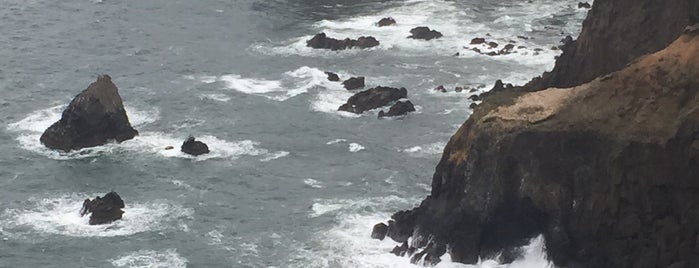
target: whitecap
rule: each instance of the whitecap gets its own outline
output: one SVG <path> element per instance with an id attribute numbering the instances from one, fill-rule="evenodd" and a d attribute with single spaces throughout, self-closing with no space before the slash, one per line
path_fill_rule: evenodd
<path id="1" fill-rule="evenodd" d="M 109 224 L 101 225 L 88 225 L 89 216 L 81 217 L 79 212 L 86 197 L 96 196 L 96 194 L 70 194 L 54 198 L 30 199 L 26 209 L 6 209 L 2 215 L 0 225 L 6 233 L 13 233 L 13 230 L 22 230 L 24 226 L 28 226 L 35 232 L 42 234 L 48 234 L 78 237 L 107 237 L 132 235 L 138 233 L 163 230 L 178 220 L 191 218 L 193 211 L 171 203 L 149 202 L 145 203 L 133 202 L 127 202 L 122 219 Z"/>
<path id="2" fill-rule="evenodd" d="M 283 73 L 279 80 L 270 80 L 258 78 L 249 78 L 236 74 L 231 74 L 219 76 L 216 80 L 224 83 L 226 88 L 248 94 L 262 96 L 275 101 L 284 101 L 307 92 L 312 88 L 317 87 L 330 87 L 336 83 L 327 80 L 327 75 L 319 69 L 304 66 L 295 70 Z"/>
<path id="3" fill-rule="evenodd" d="M 318 181 L 314 179 L 310 178 L 308 178 L 304 180 L 304 184 L 305 184 L 312 188 L 323 188 L 322 184 Z"/>
<path id="4" fill-rule="evenodd" d="M 355 153 L 353 152 L 358 152 L 364 150 L 365 148 L 365 147 L 357 143 L 350 143 L 348 147 L 349 151 Z"/>
<path id="5" fill-rule="evenodd" d="M 438 155 L 442 153 L 443 149 L 446 145 L 445 141 L 432 143 L 418 146 L 409 147 L 404 149 L 400 149 L 398 150 L 407 153 L 411 156 L 418 157 L 424 157 Z"/>
<path id="6" fill-rule="evenodd" d="M 210 93 L 212 94 L 204 94 L 200 95 L 200 99 L 205 99 L 217 101 L 222 102 L 228 102 L 231 98 L 228 96 L 224 94 Z"/>
<path id="7" fill-rule="evenodd" d="M 288 156 L 290 153 L 286 151 L 279 151 L 259 160 L 262 162 L 266 162 L 284 157 Z"/>
<path id="8" fill-rule="evenodd" d="M 144 250 L 136 251 L 112 260 L 111 261 L 111 265 L 118 267 L 141 268 L 186 268 L 188 260 L 177 253 L 175 249 L 167 249 L 162 251 Z"/>

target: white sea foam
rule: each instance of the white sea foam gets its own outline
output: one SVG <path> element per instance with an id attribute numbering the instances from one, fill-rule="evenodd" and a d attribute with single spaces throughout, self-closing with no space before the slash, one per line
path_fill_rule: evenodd
<path id="1" fill-rule="evenodd" d="M 109 224 L 101 225 L 88 225 L 89 216 L 80 217 L 79 213 L 84 199 L 88 197 L 93 197 L 97 194 L 70 194 L 54 198 L 30 199 L 27 209 L 8 209 L 3 212 L 0 221 L 0 225 L 4 232 L 13 234 L 16 229 L 21 234 L 24 226 L 28 226 L 35 232 L 42 234 L 49 234 L 80 237 L 103 237 L 124 236 L 144 232 L 155 231 L 174 226 L 176 221 L 191 218 L 193 211 L 175 204 L 154 202 L 143 203 L 133 202 L 127 202 L 122 219 Z"/>
<path id="2" fill-rule="evenodd" d="M 280 151 L 273 153 L 268 156 L 259 160 L 262 162 L 266 162 L 288 156 L 290 153 L 286 151 Z"/>
<path id="3" fill-rule="evenodd" d="M 310 178 L 308 178 L 304 180 L 304 184 L 305 184 L 312 188 L 323 188 L 322 184 L 318 181 L 314 179 Z"/>
<path id="4" fill-rule="evenodd" d="M 348 147 L 349 151 L 355 153 L 353 152 L 358 152 L 364 150 L 365 148 L 365 147 L 357 143 L 350 143 Z"/>
<path id="5" fill-rule="evenodd" d="M 210 93 L 212 94 L 204 94 L 200 95 L 200 99 L 206 99 L 223 102 L 228 102 L 231 98 L 228 96 L 224 94 Z"/>
<path id="6" fill-rule="evenodd" d="M 162 251 L 144 250 L 133 252 L 110 261 L 112 265 L 118 267 L 141 268 L 186 268 L 188 260 L 177 253 L 175 249 L 167 249 Z"/>
<path id="7" fill-rule="evenodd" d="M 197 156 L 193 156 L 182 152 L 179 148 L 184 138 L 160 132 L 144 132 L 133 139 L 124 142 L 118 145 L 128 150 L 155 153 L 165 157 L 187 158 L 199 161 L 211 159 L 236 159 L 242 156 L 259 156 L 268 154 L 267 149 L 258 148 L 259 143 L 250 140 L 236 141 L 226 141 L 210 135 L 197 136 L 196 139 L 201 141 L 207 144 L 210 150 L 208 154 Z M 165 149 L 169 146 L 173 146 L 175 149 Z"/>
<path id="8" fill-rule="evenodd" d="M 336 139 L 331 141 L 330 141 L 325 144 L 330 145 L 337 144 L 339 143 L 348 141 L 345 139 Z"/>
<path id="9" fill-rule="evenodd" d="M 430 156 L 437 155 L 441 154 L 446 144 L 445 142 L 437 142 L 418 146 L 415 146 L 403 149 L 398 150 L 404 152 L 412 156 L 417 157 L 425 157 Z"/>

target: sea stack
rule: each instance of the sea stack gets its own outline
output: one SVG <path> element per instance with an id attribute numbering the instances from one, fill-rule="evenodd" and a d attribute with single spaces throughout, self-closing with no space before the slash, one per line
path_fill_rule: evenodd
<path id="1" fill-rule="evenodd" d="M 91 200 L 89 198 L 84 201 L 80 213 L 81 217 L 90 213 L 89 225 L 94 225 L 107 224 L 117 220 L 121 219 L 124 212 L 122 209 L 125 207 L 124 202 L 118 194 L 112 191 L 101 197 L 97 196 L 95 199 Z"/>
<path id="2" fill-rule="evenodd" d="M 210 152 L 208 146 L 204 143 L 200 141 L 197 141 L 193 136 L 189 136 L 187 140 L 182 144 L 181 149 L 182 152 L 195 156 L 200 156 L 198 155 L 206 154 Z"/>
<path id="3" fill-rule="evenodd" d="M 71 101 L 68 107 L 63 111 L 61 119 L 45 130 L 40 139 L 41 143 L 52 149 L 67 151 L 102 145 L 112 141 L 120 142 L 134 138 L 139 133 L 131 125 L 124 109 L 123 103 L 116 86 L 108 75 L 100 75 L 97 80 L 91 84 Z"/>

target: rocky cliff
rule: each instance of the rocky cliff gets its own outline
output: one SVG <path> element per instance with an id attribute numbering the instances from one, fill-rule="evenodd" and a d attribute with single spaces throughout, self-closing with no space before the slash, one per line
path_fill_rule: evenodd
<path id="1" fill-rule="evenodd" d="M 685 26 L 699 21 L 699 1 L 693 0 L 596 0 L 583 24 L 583 28 L 577 40 L 564 45 L 562 55 L 558 58 L 554 69 L 550 72 L 544 73 L 540 78 L 534 79 L 524 87 L 526 91 L 534 91 L 554 87 L 571 87 L 587 82 L 597 77 L 620 69 L 637 57 L 663 49 L 681 34 Z"/>

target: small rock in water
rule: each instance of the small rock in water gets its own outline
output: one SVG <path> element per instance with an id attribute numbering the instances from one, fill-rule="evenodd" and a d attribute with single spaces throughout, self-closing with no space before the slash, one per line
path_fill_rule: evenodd
<path id="1" fill-rule="evenodd" d="M 124 211 L 121 209 L 125 207 L 124 202 L 116 192 L 109 192 L 103 197 L 97 196 L 95 199 L 91 200 L 89 198 L 84 201 L 80 212 L 80 217 L 91 213 L 89 221 L 89 225 L 95 225 L 106 224 L 121 219 Z"/>
<path id="2" fill-rule="evenodd" d="M 362 36 L 357 39 L 353 39 L 347 38 L 343 40 L 334 39 L 334 38 L 327 37 L 325 33 L 317 34 L 311 39 L 306 42 L 307 46 L 312 48 L 319 49 L 329 49 L 334 51 L 354 48 L 358 48 L 362 49 L 374 47 L 379 45 L 379 43 L 374 37 L 368 36 Z"/>
<path id="3" fill-rule="evenodd" d="M 447 92 L 447 91 L 443 85 L 439 85 L 439 86 L 433 89 L 433 91 L 437 92 L 441 92 L 443 93 Z"/>
<path id="4" fill-rule="evenodd" d="M 365 78 L 363 77 L 353 77 L 347 80 L 342 83 L 344 87 L 348 90 L 352 90 L 361 88 L 365 87 Z"/>
<path id="5" fill-rule="evenodd" d="M 388 26 L 396 24 L 396 21 L 391 17 L 385 17 L 387 18 L 382 18 L 378 23 L 377 21 L 377 25 L 380 27 Z"/>
<path id="6" fill-rule="evenodd" d="M 329 72 L 325 72 L 326 76 L 327 74 L 327 78 L 330 82 L 331 81 L 335 82 L 340 81 L 340 77 L 335 73 Z"/>
<path id="7" fill-rule="evenodd" d="M 482 44 L 486 42 L 485 38 L 473 38 L 470 43 L 472 45 Z"/>
<path id="8" fill-rule="evenodd" d="M 408 38 L 415 39 L 430 40 L 442 37 L 443 35 L 439 32 L 435 30 L 431 30 L 430 28 L 422 26 L 423 27 L 417 27 L 410 30 L 411 36 L 408 36 Z"/>
<path id="9" fill-rule="evenodd" d="M 392 105 L 387 113 L 386 114 L 383 110 L 379 112 L 378 116 L 379 118 L 386 117 L 392 117 L 404 115 L 410 112 L 414 112 L 415 110 L 414 105 L 409 101 L 400 101 Z"/>
<path id="10" fill-rule="evenodd" d="M 174 149 L 174 146 L 167 146 L 166 145 L 165 150 L 170 150 Z"/>
<path id="11" fill-rule="evenodd" d="M 379 223 L 375 225 L 374 225 L 371 236 L 374 239 L 383 240 L 386 236 L 388 232 L 388 226 L 384 223 Z"/>
<path id="12" fill-rule="evenodd" d="M 458 92 L 456 93 L 461 92 L 465 89 L 462 87 L 455 87 L 455 92 Z"/>
<path id="13" fill-rule="evenodd" d="M 385 106 L 393 102 L 403 98 L 407 98 L 407 89 L 403 88 L 394 88 L 379 86 L 358 93 L 350 97 L 345 104 L 341 105 L 338 109 L 340 111 L 344 111 L 359 114 L 369 110 Z"/>
<path id="14" fill-rule="evenodd" d="M 195 140 L 194 136 L 190 136 L 182 145 L 181 147 L 181 151 L 187 154 L 188 154 L 196 156 L 209 153 L 210 152 L 208 146 L 204 143 L 200 141 Z"/>

